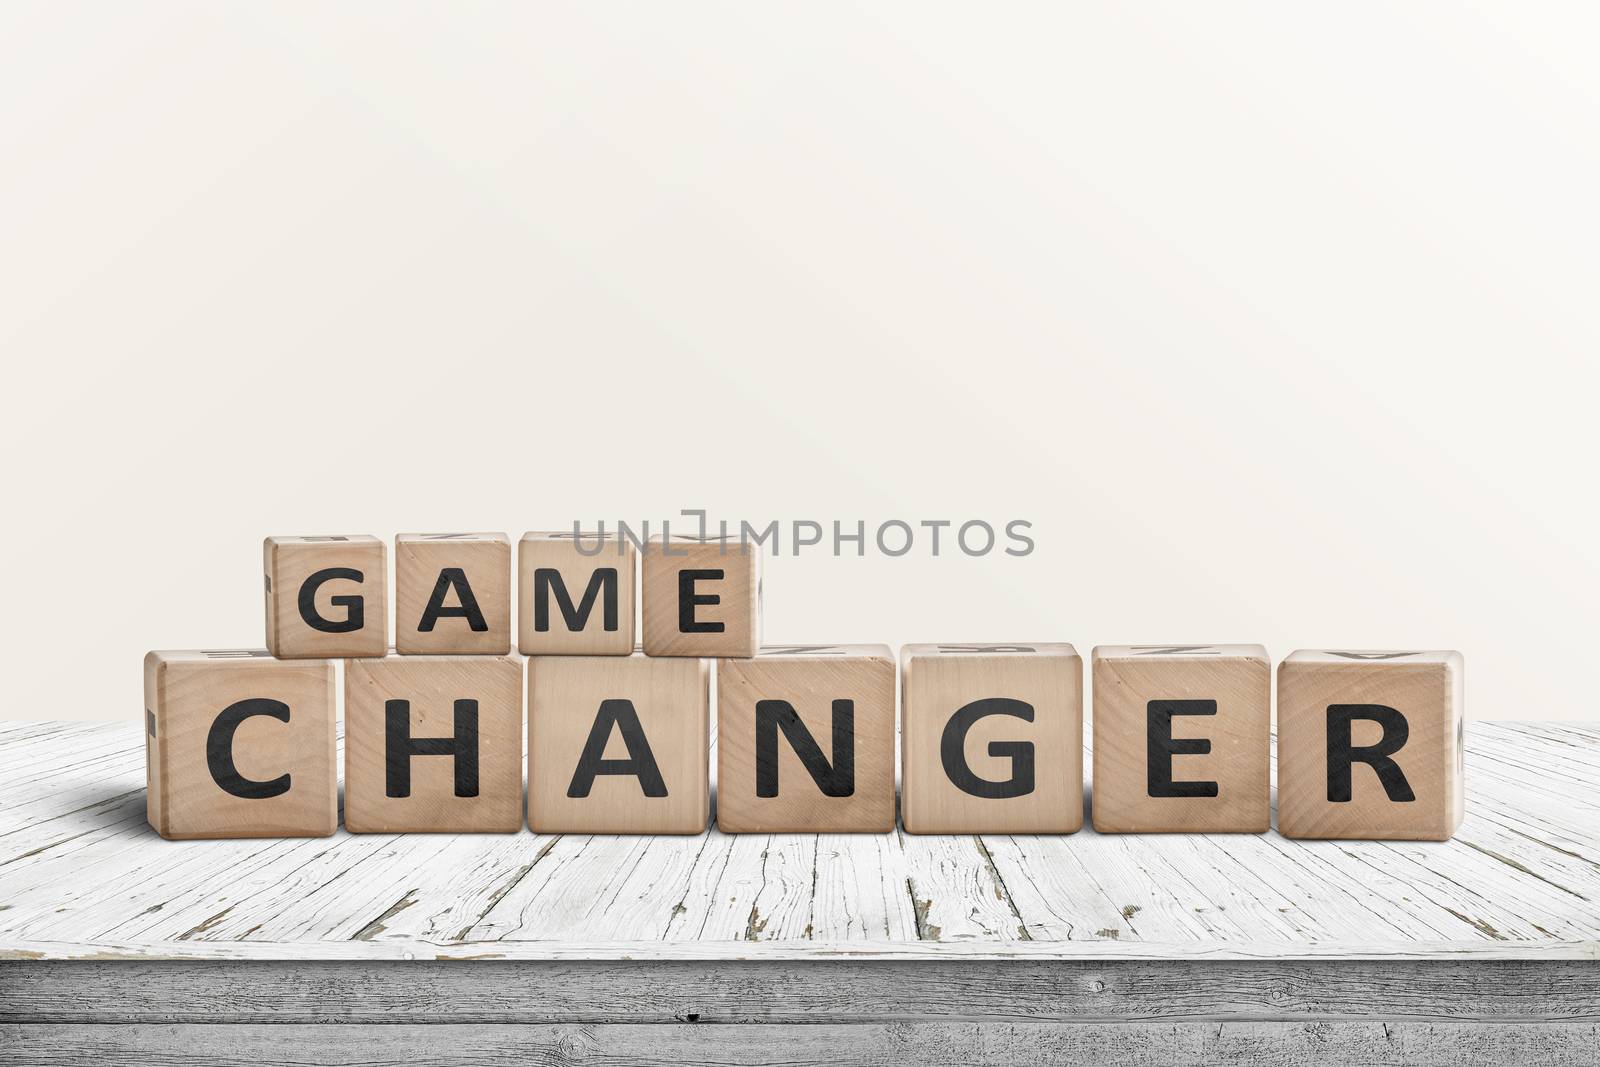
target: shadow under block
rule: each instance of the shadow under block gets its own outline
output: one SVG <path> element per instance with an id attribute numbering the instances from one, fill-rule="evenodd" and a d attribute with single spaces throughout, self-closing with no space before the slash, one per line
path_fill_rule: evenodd
<path id="1" fill-rule="evenodd" d="M 584 555 L 597 546 L 587 537 L 582 551 L 571 533 L 529 532 L 520 539 L 518 551 L 519 650 L 526 655 L 630 656 L 635 647 L 636 550 L 625 540 L 605 541 L 601 534 L 597 554 Z"/>
<path id="2" fill-rule="evenodd" d="M 387 550 L 384 541 L 365 535 L 312 537 L 267 537 L 264 543 L 266 647 L 278 659 L 383 656 L 388 649 Z"/>
<path id="3" fill-rule="evenodd" d="M 642 558 L 643 650 L 647 656 L 664 656 L 748 658 L 756 655 L 760 639 L 760 547 L 738 542 L 684 540 L 676 537 L 664 545 L 659 538 L 647 542 Z"/>
<path id="4" fill-rule="evenodd" d="M 515 832 L 522 828 L 522 660 L 514 656 L 392 656 L 348 661 L 345 667 L 345 825 L 350 832 Z"/>
<path id="5" fill-rule="evenodd" d="M 148 823 L 167 839 L 330 836 L 337 826 L 337 785 L 335 759 L 335 676 L 332 662 L 315 660 L 277 661 L 264 650 L 150 652 L 144 662 Z"/>
<path id="6" fill-rule="evenodd" d="M 1099 832 L 1264 832 L 1270 828 L 1271 665 L 1266 650 L 1258 645 L 1100 646 L 1092 652 L 1093 734 L 1092 821 Z"/>
<path id="7" fill-rule="evenodd" d="M 505 533 L 423 534 L 398 534 L 395 555 L 396 651 L 401 654 L 454 654 L 505 655 L 511 651 L 511 546 Z"/>
<path id="8" fill-rule="evenodd" d="M 1407 840 L 1445 840 L 1452 836 L 1464 817 L 1464 661 L 1457 651 L 1296 651 L 1280 664 L 1278 676 L 1278 830 L 1284 837 Z"/>
<path id="9" fill-rule="evenodd" d="M 890 832 L 894 827 L 895 662 L 890 648 L 880 645 L 764 647 L 755 658 L 719 660 L 717 667 L 718 769 L 717 824 L 725 832 Z"/>
<path id="10" fill-rule="evenodd" d="M 536 657 L 529 660 L 528 771 L 528 824 L 536 832 L 622 834 L 699 834 L 707 828 L 710 802 L 709 763 L 709 662 L 701 659 L 655 658 L 634 654 L 624 657 Z"/>
<path id="11" fill-rule="evenodd" d="M 910 833 L 1074 833 L 1083 823 L 1082 729 L 1082 660 L 1069 643 L 1024 645 L 922 644 L 902 648 L 902 824 Z"/>

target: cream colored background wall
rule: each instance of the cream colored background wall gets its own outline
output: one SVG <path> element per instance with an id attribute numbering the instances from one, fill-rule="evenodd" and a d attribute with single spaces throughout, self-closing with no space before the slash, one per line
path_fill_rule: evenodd
<path id="1" fill-rule="evenodd" d="M 1030 518 L 1039 548 L 1031 557 L 785 558 L 768 562 L 766 630 L 769 640 L 880 640 L 1263 641 L 1279 657 L 1296 646 L 1456 646 L 1468 655 L 1472 715 L 1509 718 L 1595 718 L 1588 694 L 1596 596 L 1595 402 L 1600 348 L 1600 77 L 1592 6 L 1506 5 L 350 4 L 12 3 L 0 6 L 0 344 L 5 376 L 5 717 L 122 718 L 139 715 L 140 656 L 149 648 L 261 644 L 259 541 L 263 534 L 563 526 L 574 518 L 662 518 L 690 506 L 750 519 Z"/>

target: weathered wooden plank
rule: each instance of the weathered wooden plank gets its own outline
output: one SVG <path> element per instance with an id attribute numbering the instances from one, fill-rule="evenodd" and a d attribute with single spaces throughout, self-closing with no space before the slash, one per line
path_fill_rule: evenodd
<path id="1" fill-rule="evenodd" d="M 0 961 L 13 960 L 303 960 L 616 960 L 935 959 L 994 960 L 1326 960 L 1600 960 L 1600 940 L 1493 941 L 1419 941 L 1376 940 L 1296 943 L 1248 941 L 1225 942 L 1055 941 L 1011 940 L 939 942 L 931 941 L 710 940 L 674 941 L 475 940 L 436 942 L 408 939 L 364 939 L 319 941 L 205 940 L 199 938 L 172 941 L 47 941 L 35 939 L 0 939 Z"/>
<path id="2" fill-rule="evenodd" d="M 1408 1020 L 1600 1022 L 1600 964 L 1515 961 L 1451 962 L 993 961 L 930 959 L 920 961 L 572 962 L 460 962 L 0 963 L 0 1023 L 375 1022 L 490 1023 L 668 1022 L 696 1015 L 704 1023 L 875 1022 L 980 1018 L 1090 1022 L 1124 1020 L 1204 1021 L 1378 1018 Z"/>
<path id="3" fill-rule="evenodd" d="M 248 1067 L 287 1060 L 308 1065 L 502 1064 L 513 1061 L 640 1064 L 682 1062 L 740 1065 L 964 1063 L 1151 1065 L 1237 1063 L 1326 1064 L 1331 1054 L 1343 1062 L 1412 1064 L 1418 1067 L 1463 1063 L 1523 1062 L 1591 1067 L 1600 1026 L 1584 1023 L 1257 1022 L 1219 1024 L 962 1022 L 823 1024 L 784 1027 L 780 1039 L 771 1027 L 642 1024 L 446 1025 L 364 1024 L 324 1027 L 242 1024 L 156 1024 L 57 1026 L 17 1024 L 0 1025 L 0 1063 L 117 1065 L 154 1062 Z"/>

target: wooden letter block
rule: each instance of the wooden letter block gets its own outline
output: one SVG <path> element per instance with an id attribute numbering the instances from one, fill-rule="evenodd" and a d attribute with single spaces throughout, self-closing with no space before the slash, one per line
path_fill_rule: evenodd
<path id="1" fill-rule="evenodd" d="M 1464 817 L 1464 662 L 1456 651 L 1296 651 L 1280 664 L 1278 679 L 1278 830 L 1285 837 L 1403 840 L 1446 840 L 1452 836 Z"/>
<path id="2" fill-rule="evenodd" d="M 1265 649 L 1257 645 L 1099 646 L 1092 653 L 1093 749 L 1092 817 L 1095 830 L 1102 832 L 1263 832 L 1270 828 L 1271 665 Z"/>
<path id="3" fill-rule="evenodd" d="M 882 644 L 843 646 L 770 646 L 753 659 L 726 659 L 718 663 L 718 769 L 717 824 L 724 832 L 889 832 L 894 826 L 895 666 L 891 650 Z"/>
<path id="4" fill-rule="evenodd" d="M 519 543 L 519 650 L 526 655 L 630 655 L 635 647 L 636 552 L 628 541 L 607 541 L 586 536 L 582 547 L 571 533 L 528 532 Z"/>
<path id="5" fill-rule="evenodd" d="M 387 549 L 383 541 L 367 535 L 307 537 L 267 537 L 264 544 L 267 649 L 280 659 L 383 656 L 388 648 L 387 589 Z"/>
<path id="6" fill-rule="evenodd" d="M 698 659 L 654 659 L 636 654 L 625 657 L 537 657 L 529 660 L 528 823 L 535 832 L 623 834 L 698 834 L 706 829 L 709 813 L 709 663 Z"/>
<path id="7" fill-rule="evenodd" d="M 910 833 L 1074 833 L 1083 823 L 1081 659 L 1070 644 L 913 644 L 902 648 L 902 823 Z"/>
<path id="8" fill-rule="evenodd" d="M 409 656 L 391 655 L 381 659 L 350 660 L 346 663 L 345 752 L 345 825 L 350 832 L 515 832 L 521 829 L 522 662 L 520 657 Z"/>
<path id="9" fill-rule="evenodd" d="M 277 661 L 264 650 L 150 652 L 144 663 L 148 822 L 162 837 L 171 839 L 329 836 L 338 824 L 335 756 L 335 676 L 332 662 L 315 660 Z"/>
<path id="10" fill-rule="evenodd" d="M 760 631 L 760 547 L 731 540 L 698 541 L 675 538 L 665 544 L 658 538 L 647 543 L 642 562 L 643 616 L 643 650 L 649 656 L 726 657 L 750 658 L 757 654 Z"/>
<path id="11" fill-rule="evenodd" d="M 511 553 L 509 538 L 504 533 L 465 533 L 457 534 L 399 534 L 396 539 L 396 652 L 403 654 L 456 654 L 507 655 L 511 650 L 510 599 Z"/>

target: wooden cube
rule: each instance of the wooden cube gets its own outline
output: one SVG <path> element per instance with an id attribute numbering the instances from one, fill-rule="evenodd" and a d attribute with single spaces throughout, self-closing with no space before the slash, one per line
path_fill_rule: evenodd
<path id="1" fill-rule="evenodd" d="M 380 659 L 351 660 L 346 663 L 345 738 L 345 825 L 350 832 L 514 832 L 521 829 L 522 660 L 515 656 L 390 656 Z"/>
<path id="2" fill-rule="evenodd" d="M 1148 645 L 1097 647 L 1092 653 L 1093 747 L 1092 818 L 1099 832 L 1265 832 L 1270 826 L 1271 665 L 1265 649 L 1258 645 Z"/>
<path id="3" fill-rule="evenodd" d="M 720 660 L 717 670 L 718 769 L 717 824 L 725 832 L 889 832 L 895 825 L 895 666 L 891 650 L 883 645 L 767 646 L 755 658 Z"/>
<path id="4" fill-rule="evenodd" d="M 623 834 L 698 834 L 706 829 L 709 813 L 709 662 L 698 659 L 654 659 L 636 653 L 626 657 L 537 657 L 529 660 L 528 823 L 535 832 Z"/>
<path id="5" fill-rule="evenodd" d="M 636 552 L 627 540 L 606 541 L 602 535 L 585 535 L 582 542 L 570 532 L 530 532 L 523 535 L 518 549 L 519 589 L 519 650 L 526 655 L 630 655 L 635 647 Z"/>
<path id="6" fill-rule="evenodd" d="M 760 638 L 760 547 L 735 540 L 698 540 L 675 537 L 665 543 L 659 537 L 647 542 L 642 560 L 643 650 L 648 656 L 725 657 L 747 658 L 756 655 Z"/>
<path id="7" fill-rule="evenodd" d="M 1447 840 L 1464 818 L 1464 660 L 1456 651 L 1296 651 L 1280 665 L 1278 677 L 1278 830 L 1285 837 L 1402 840 Z"/>
<path id="8" fill-rule="evenodd" d="M 910 833 L 1074 833 L 1083 823 L 1081 659 L 1071 644 L 951 644 L 907 645 L 902 650 L 902 824 Z"/>
<path id="9" fill-rule="evenodd" d="M 337 826 L 335 743 L 336 712 L 333 663 L 321 660 L 278 661 L 263 650 L 159 651 L 148 653 L 144 663 L 148 822 L 162 837 L 171 839 L 329 836 Z"/>
<path id="10" fill-rule="evenodd" d="M 334 536 L 268 537 L 264 543 L 266 617 L 266 647 L 279 659 L 382 656 L 388 648 L 387 589 L 387 550 L 383 541 L 367 535 L 338 535 Z"/>
<path id="11" fill-rule="evenodd" d="M 409 534 L 397 535 L 395 560 L 396 652 L 403 654 L 454 654 L 507 655 L 511 650 L 511 550 L 508 535 L 499 533 Z"/>

